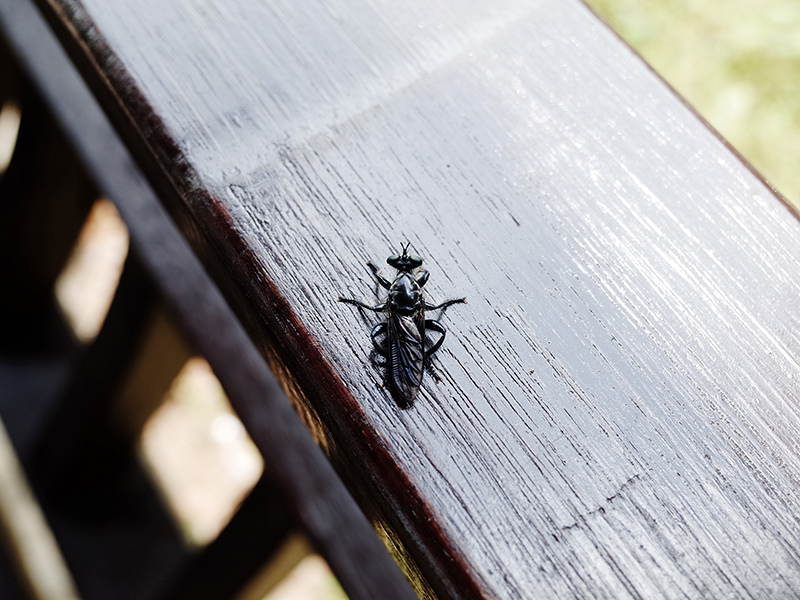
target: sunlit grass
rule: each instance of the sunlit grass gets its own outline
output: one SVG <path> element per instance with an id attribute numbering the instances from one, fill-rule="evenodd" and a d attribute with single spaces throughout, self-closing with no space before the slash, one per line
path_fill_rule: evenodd
<path id="1" fill-rule="evenodd" d="M 625 39 L 776 187 L 796 206 L 800 206 L 800 170 L 796 167 L 800 154 L 800 12 L 800 1 L 788 0 L 586 0 Z"/>

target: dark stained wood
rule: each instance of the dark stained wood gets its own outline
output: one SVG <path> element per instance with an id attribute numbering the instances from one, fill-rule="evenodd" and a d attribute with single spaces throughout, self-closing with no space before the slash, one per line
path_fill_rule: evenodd
<path id="1" fill-rule="evenodd" d="M 0 594 L 2 598 L 10 600 L 24 600 L 25 595 L 15 572 L 12 564 L 6 553 L 4 548 L 0 546 Z"/>
<path id="2" fill-rule="evenodd" d="M 190 341 L 209 361 L 255 443 L 264 456 L 267 472 L 281 491 L 294 519 L 302 526 L 318 550 L 324 555 L 350 597 L 357 599 L 377 598 L 406 599 L 413 596 L 406 582 L 320 450 L 295 414 L 261 357 L 143 178 L 81 80 L 26 0 L 16 0 L 0 5 L 0 22 L 26 70 L 36 82 L 55 117 L 95 179 L 100 190 L 113 197 L 130 231 L 132 244 L 162 295 L 170 302 Z M 265 511 L 275 506 L 271 498 Z"/>
<path id="3" fill-rule="evenodd" d="M 20 133 L 9 170 L 0 176 L 0 347 L 0 415 L 11 431 L 17 452 L 25 464 L 41 504 L 46 507 L 50 526 L 69 558 L 70 567 L 85 599 L 114 597 L 120 600 L 147 597 L 188 555 L 185 544 L 155 489 L 134 457 L 132 445 L 117 428 L 107 428 L 109 403 L 123 380 L 155 302 L 155 291 L 138 264 L 129 267 L 102 333 L 87 350 L 77 345 L 55 304 L 53 287 L 97 192 L 63 134 L 28 79 L 20 72 L 16 88 L 4 84 L 4 91 L 20 105 L 22 114 Z M 0 598 L 14 598 L 18 595 L 0 563 Z M 1 59 L 5 70 L 17 64 L 3 43 Z M 11 545 L 10 557 L 19 560 L 20 549 Z"/>
<path id="4" fill-rule="evenodd" d="M 50 489 L 38 496 L 82 598 L 86 600 L 154 598 L 168 583 L 173 574 L 190 560 L 190 554 L 181 535 L 152 482 L 131 450 L 108 439 L 94 443 L 94 449 L 104 454 L 91 464 L 91 469 L 76 469 L 74 464 L 67 465 L 74 477 L 62 490 Z"/>
<path id="5" fill-rule="evenodd" d="M 159 299 L 157 293 L 136 256 L 129 255 L 114 299 L 98 336 L 81 355 L 55 407 L 51 411 L 30 461 L 31 478 L 39 491 L 68 502 L 68 498 L 79 498 L 78 503 L 84 503 L 86 490 L 112 478 L 120 462 L 128 460 L 130 442 L 119 427 L 112 427 L 110 412 L 147 332 Z"/>
<path id="6" fill-rule="evenodd" d="M 419 587 L 445 597 L 787 597 L 800 588 L 798 420 L 800 227 L 793 213 L 637 57 L 576 0 L 375 4 L 309 0 L 305 2 L 42 0 L 41 5 L 163 200 L 167 202 L 318 439 Z M 447 313 L 448 337 L 435 362 L 443 381 L 427 380 L 413 409 L 398 410 L 369 361 L 371 319 L 334 302 L 339 294 L 370 299 L 373 287 L 364 261 L 381 261 L 406 240 L 428 261 L 432 298 L 466 295 L 470 304 Z M 261 403 L 245 402 L 236 406 L 255 439 L 266 439 Z M 200 308 L 193 322 L 214 328 L 216 321 Z"/>
<path id="7" fill-rule="evenodd" d="M 97 193 L 71 151 L 66 140 L 43 108 L 24 76 L 19 73 L 17 85 L 4 84 L 5 90 L 0 89 L 0 102 L 5 95 L 17 102 L 22 114 L 15 150 L 8 168 L 0 177 L 0 279 L 4 283 L 0 288 L 0 355 L 25 353 L 30 356 L 55 354 L 69 348 L 72 340 L 66 328 L 62 326 L 53 299 L 52 286 L 66 260 Z M 0 48 L 0 62 L 13 64 L 3 44 Z"/>
<path id="8" fill-rule="evenodd" d="M 235 598 L 268 560 L 274 556 L 294 528 L 294 522 L 278 488 L 268 478 L 262 477 L 234 515 L 231 521 L 214 541 L 201 551 L 199 556 L 188 564 L 187 568 L 175 580 L 162 597 L 165 600 L 213 600 L 221 598 Z"/>

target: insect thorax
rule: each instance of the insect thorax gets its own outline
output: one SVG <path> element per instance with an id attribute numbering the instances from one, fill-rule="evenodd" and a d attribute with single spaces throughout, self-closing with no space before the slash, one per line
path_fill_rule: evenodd
<path id="1" fill-rule="evenodd" d="M 390 300 L 393 306 L 400 310 L 404 309 L 411 311 L 417 308 L 420 303 L 421 295 L 421 290 L 416 280 L 408 273 L 401 273 L 394 281 L 389 291 Z"/>

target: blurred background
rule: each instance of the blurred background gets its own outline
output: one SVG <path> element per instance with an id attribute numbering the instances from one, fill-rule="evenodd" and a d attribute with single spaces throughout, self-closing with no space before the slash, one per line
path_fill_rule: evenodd
<path id="1" fill-rule="evenodd" d="M 714 127 L 791 202 L 800 206 L 800 173 L 795 165 L 800 147 L 800 0 L 588 0 L 588 4 L 627 41 Z M 188 544 L 201 546 L 213 539 L 260 476 L 264 464 L 232 410 L 206 361 L 191 358 L 177 377 L 164 403 L 147 422 L 139 441 L 139 454 L 167 500 Z M 87 343 L 96 336 L 110 303 L 128 248 L 127 233 L 110 201 L 97 201 L 56 287 L 57 300 L 77 339 Z M 263 581 L 241 596 L 250 600 L 342 600 L 345 596 L 322 559 L 312 553 L 301 537 L 287 543 L 283 582 Z M 0 114 L 0 175 L 7 164 L 13 147 L 20 116 L 11 103 Z"/>
<path id="2" fill-rule="evenodd" d="M 614 29 L 715 128 L 782 194 L 795 206 L 800 206 L 800 170 L 796 167 L 800 154 L 800 3 L 795 0 L 587 0 L 588 4 Z"/>

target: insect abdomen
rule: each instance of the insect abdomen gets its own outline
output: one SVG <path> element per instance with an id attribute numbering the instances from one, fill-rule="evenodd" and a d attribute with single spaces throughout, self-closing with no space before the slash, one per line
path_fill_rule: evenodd
<path id="1" fill-rule="evenodd" d="M 424 352 L 422 335 L 416 320 L 411 316 L 404 316 L 392 315 L 389 319 L 390 369 L 391 381 L 397 393 L 409 404 L 415 399 L 422 381 L 424 365 Z"/>

